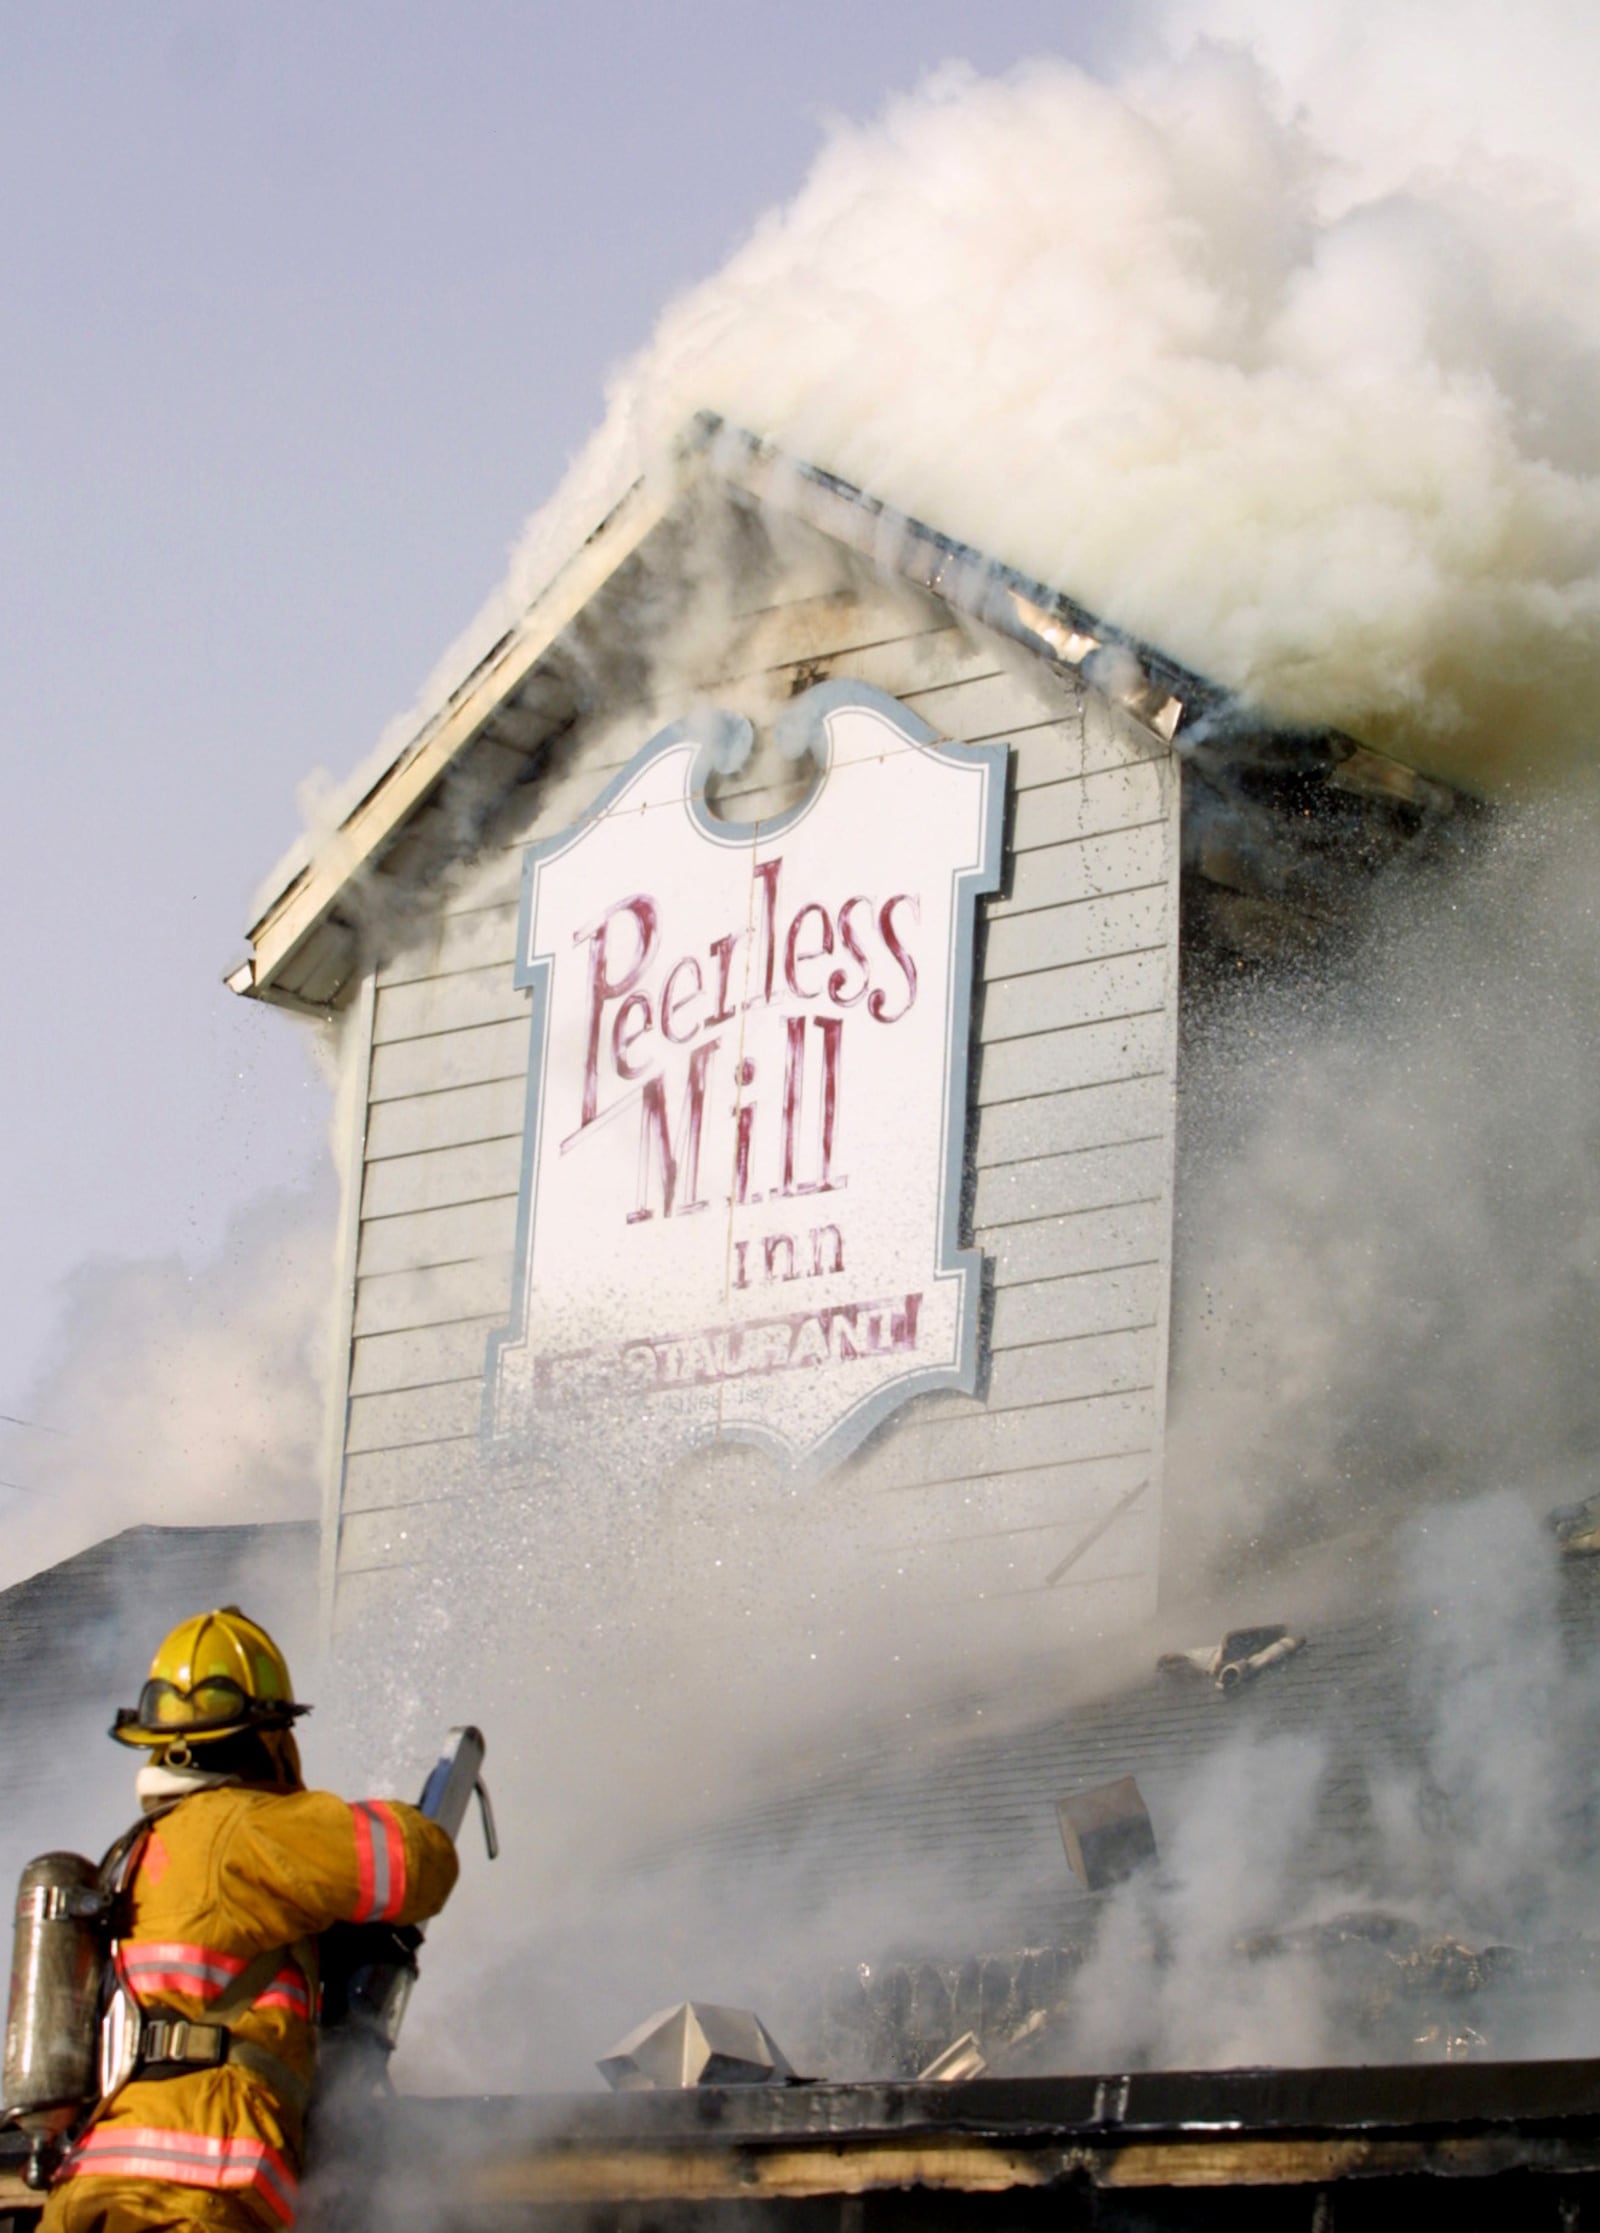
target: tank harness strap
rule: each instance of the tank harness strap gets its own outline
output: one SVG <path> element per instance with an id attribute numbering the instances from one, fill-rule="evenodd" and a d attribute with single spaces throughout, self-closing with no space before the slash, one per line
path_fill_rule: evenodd
<path id="1" fill-rule="evenodd" d="M 110 1935 L 114 1938 L 122 1935 L 123 1915 L 117 1910 L 125 1901 L 150 1836 L 159 1822 L 183 1802 L 182 1796 L 153 1805 L 112 1844 L 98 1865 L 97 1880 L 106 1911 Z"/>
<path id="2" fill-rule="evenodd" d="M 140 2058 L 132 2077 L 138 2082 L 184 2076 L 226 2065 L 238 2066 L 263 2079 L 292 2111 L 303 2117 L 311 2099 L 312 2086 L 277 2055 L 254 2042 L 238 2038 L 227 2025 L 196 2022 L 181 2018 L 153 2017 L 146 2020 L 142 2036 Z"/>
<path id="3" fill-rule="evenodd" d="M 232 2063 L 263 2079 L 297 2115 L 306 2114 L 312 2086 L 270 2049 L 236 2036 L 228 2022 L 219 2020 L 248 2010 L 278 1975 L 287 1957 L 299 1967 L 310 1988 L 315 1980 L 309 1941 L 301 1940 L 292 1946 L 263 1950 L 239 1973 L 211 2005 L 211 2020 L 202 2022 L 162 2015 L 147 2015 L 142 2026 L 139 2059 L 133 2075 L 136 2080 L 159 2079 Z"/>
<path id="4" fill-rule="evenodd" d="M 293 1950 L 279 1947 L 264 1950 L 257 1954 L 208 2005 L 212 2019 L 221 2020 L 250 2008 L 274 1979 Z"/>

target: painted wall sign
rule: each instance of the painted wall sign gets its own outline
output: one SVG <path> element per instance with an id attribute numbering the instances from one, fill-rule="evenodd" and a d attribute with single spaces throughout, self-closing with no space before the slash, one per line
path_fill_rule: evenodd
<path id="1" fill-rule="evenodd" d="M 910 1394 L 975 1385 L 979 1257 L 958 1245 L 975 901 L 999 882 L 1005 748 L 943 744 L 901 705 L 860 685 L 826 684 L 790 709 L 783 728 L 821 760 L 820 779 L 792 814 L 753 825 L 719 821 L 704 805 L 716 734 L 750 734 L 735 716 L 669 729 L 642 750 L 578 827 L 526 855 L 516 981 L 533 989 L 532 1038 L 514 1325 L 491 1343 L 486 1429 L 493 1437 L 564 1440 L 583 1419 L 656 1454 L 718 1437 L 754 1440 L 804 1468 L 833 1462 Z"/>

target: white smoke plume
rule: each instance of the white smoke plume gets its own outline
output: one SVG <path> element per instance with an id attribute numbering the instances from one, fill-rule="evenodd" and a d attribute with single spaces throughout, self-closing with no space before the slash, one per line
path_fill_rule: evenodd
<path id="1" fill-rule="evenodd" d="M 180 1256 L 123 1261 L 90 1259 L 71 1275 L 54 1340 L 23 1407 L 26 1417 L 51 1430 L 9 1434 L 0 1538 L 0 1588 L 128 1526 L 261 1521 L 316 1516 L 328 1362 L 333 1210 L 326 1192 L 318 1189 L 259 1196 L 233 1217 L 214 1260 L 193 1267 Z"/>
<path id="2" fill-rule="evenodd" d="M 1552 1506 L 1590 1493 L 1600 1435 L 1600 1401 L 1591 1364 L 1600 1338 L 1600 1161 L 1596 1161 L 1600 1060 L 1592 1025 L 1600 984 L 1594 901 L 1600 822 L 1592 801 L 1571 793 L 1560 807 L 1506 816 L 1450 875 L 1427 884 L 1405 874 L 1372 895 L 1355 954 L 1328 977 L 1282 976 L 1197 1026 L 1185 1083 L 1169 1481 L 1176 1568 L 1257 1566 L 1289 1546 L 1384 1535 L 1407 1508 L 1517 1482 Z"/>
<path id="3" fill-rule="evenodd" d="M 1166 1797 L 1161 1865 L 1109 1896 L 1091 1957 L 1074 1983 L 1064 2053 L 1071 2067 L 1209 2066 L 1373 2060 L 1375 2026 L 1388 2031 L 1379 2057 L 1475 2050 L 1507 2057 L 1587 2052 L 1597 2012 L 1592 1825 L 1598 1766 L 1589 1736 L 1600 1694 L 1600 1656 L 1586 1638 L 1575 1650 L 1562 1633 L 1557 1547 L 1523 1496 L 1505 1489 L 1412 1514 L 1399 1546 L 1388 1659 L 1394 1676 L 1388 1731 L 1368 1729 L 1365 1783 L 1373 1830 L 1359 1861 L 1329 1853 L 1320 1811 L 1332 1765 L 1329 1729 L 1229 1743 Z"/>
<path id="4" fill-rule="evenodd" d="M 795 200 L 765 216 L 722 270 L 669 307 L 647 346 L 611 380 L 604 423 L 524 535 L 505 581 L 349 787 L 321 791 L 312 845 L 639 476 L 658 470 L 691 415 L 707 407 L 1061 590 L 1286 720 L 1340 725 L 1412 763 L 1484 791 L 1551 783 L 1594 758 L 1589 710 L 1600 680 L 1600 188 L 1582 89 L 1594 81 L 1596 26 L 1571 0 L 1533 0 L 1521 11 L 1413 0 L 1391 10 L 1179 0 L 1143 20 L 1149 57 L 1109 84 L 1046 60 L 994 81 L 948 67 L 865 126 L 837 124 Z"/>

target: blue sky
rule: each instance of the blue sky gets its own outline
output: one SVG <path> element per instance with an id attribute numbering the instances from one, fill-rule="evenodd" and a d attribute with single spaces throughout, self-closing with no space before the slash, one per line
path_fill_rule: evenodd
<path id="1" fill-rule="evenodd" d="M 0 1412 L 19 1413 L 59 1318 L 62 1278 L 92 1256 L 209 1258 L 238 1207 L 269 1186 L 327 1184 L 327 1091 L 294 1024 L 226 995 L 220 974 L 241 955 L 250 892 L 299 827 L 294 786 L 319 764 L 341 774 L 363 754 L 498 576 L 514 534 L 599 416 L 606 370 L 645 337 L 662 303 L 718 263 L 762 209 L 800 183 L 829 114 L 861 115 L 952 56 L 989 71 L 1041 52 L 1106 65 L 1129 10 L 1017 0 L 1002 12 L 931 0 L 842 5 L 425 0 L 200 4 L 200 0 L 5 0 L 0 6 L 0 290 L 7 342 L 0 356 L 0 749 L 4 764 L 0 1019 L 7 1088 L 0 1106 Z M 0 1476 L 26 1469 L 16 1432 L 0 1442 Z"/>

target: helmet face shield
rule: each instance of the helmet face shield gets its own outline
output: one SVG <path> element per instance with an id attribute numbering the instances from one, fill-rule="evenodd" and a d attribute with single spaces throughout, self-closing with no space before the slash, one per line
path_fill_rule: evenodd
<path id="1" fill-rule="evenodd" d="M 239 1683 L 225 1676 L 209 1676 L 186 1691 L 168 1680 L 152 1679 L 142 1689 L 136 1713 L 139 1724 L 147 1730 L 189 1733 L 236 1728 L 252 1717 L 252 1703 Z"/>

